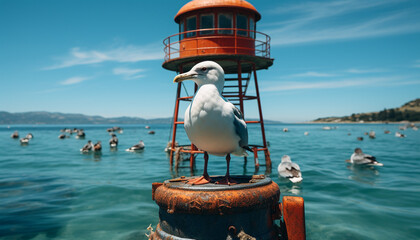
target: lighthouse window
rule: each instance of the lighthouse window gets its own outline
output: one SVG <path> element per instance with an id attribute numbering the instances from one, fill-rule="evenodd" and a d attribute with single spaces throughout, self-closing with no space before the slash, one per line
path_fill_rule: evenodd
<path id="1" fill-rule="evenodd" d="M 185 30 L 189 31 L 196 30 L 197 28 L 196 20 L 196 16 L 191 17 L 187 18 L 187 29 Z M 187 37 L 191 37 L 196 36 L 196 32 L 189 32 L 185 35 L 187 35 Z"/>
<path id="2" fill-rule="evenodd" d="M 249 21 L 250 28 L 249 26 L 250 32 L 250 36 L 255 39 L 255 31 L 254 33 L 255 29 L 255 23 L 253 18 L 250 18 Z"/>
<path id="3" fill-rule="evenodd" d="M 236 14 L 236 28 L 239 29 L 248 29 L 247 22 L 247 16 L 238 14 L 237 16 Z M 237 34 L 243 36 L 248 36 L 247 31 L 239 31 L 238 29 Z"/>
<path id="4" fill-rule="evenodd" d="M 214 15 L 212 14 L 204 14 L 200 16 L 200 29 L 209 29 L 214 28 Z M 214 33 L 214 30 L 205 30 L 200 32 L 201 35 L 211 34 Z"/>
<path id="5" fill-rule="evenodd" d="M 229 30 L 225 29 L 226 30 L 219 30 L 219 33 L 224 34 L 232 34 L 232 32 L 231 28 L 233 28 L 233 19 L 232 14 L 219 14 L 218 17 L 218 28 L 230 28 Z"/>
<path id="6" fill-rule="evenodd" d="M 181 41 L 184 37 L 184 33 L 183 35 L 184 29 L 184 21 L 181 21 L 179 26 L 180 28 L 179 27 L 179 32 L 183 34 L 180 34 L 180 39 Z"/>

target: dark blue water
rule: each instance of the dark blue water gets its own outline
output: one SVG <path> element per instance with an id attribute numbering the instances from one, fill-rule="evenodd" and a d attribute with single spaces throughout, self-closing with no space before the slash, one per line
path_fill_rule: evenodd
<path id="1" fill-rule="evenodd" d="M 156 134 L 151 136 L 143 125 L 121 125 L 125 132 L 118 134 L 120 144 L 117 151 L 110 151 L 107 143 L 110 137 L 106 125 L 70 126 L 0 126 L 0 239 L 145 239 L 146 228 L 151 224 L 155 227 L 158 221 L 158 208 L 151 198 L 151 183 L 183 175 L 191 176 L 187 161 L 178 172 L 170 170 L 168 157 L 164 151 L 170 130 L 168 125 L 150 125 Z M 343 124 L 332 130 L 321 130 L 324 125 L 312 124 L 266 125 L 266 132 L 273 163 L 273 170 L 270 177 L 279 184 L 283 195 L 301 195 L 305 200 L 307 239 L 420 239 L 420 131 L 405 129 L 406 139 L 393 136 L 400 126 L 392 124 Z M 281 158 L 286 153 L 302 168 L 303 182 L 299 184 L 292 184 L 279 179 L 276 170 Z M 355 168 L 344 164 L 356 147 L 360 147 L 366 152 L 375 156 L 385 166 L 374 168 Z M 232 157 L 231 174 L 255 174 L 252 159 L 245 165 L 242 158 Z M 225 159 L 218 157 L 210 156 L 209 175 L 223 175 L 225 171 Z M 84 140 L 76 139 L 75 135 L 63 140 L 57 139 L 63 127 L 84 129 L 87 135 Z M 79 150 L 89 140 L 103 142 L 102 154 L 81 154 Z M 11 139 L 10 136 L 17 129 L 22 137 L 30 132 L 35 136 L 27 146 L 21 146 L 18 140 Z M 146 149 L 139 154 L 123 151 L 141 139 L 146 143 Z M 260 129 L 249 126 L 250 143 L 260 143 Z M 202 174 L 203 160 L 201 154 L 197 159 L 195 175 Z M 370 139 L 363 133 L 373 130 L 377 133 L 377 139 Z M 182 128 L 178 132 L 180 142 L 186 138 Z M 264 174 L 266 168 L 262 166 L 257 173 Z M 357 136 L 363 136 L 365 141 L 356 141 Z M 385 134 L 383 130 L 390 130 L 392 134 Z M 282 131 L 286 126 L 290 132 Z M 260 155 L 260 161 L 264 163 L 264 158 Z"/>

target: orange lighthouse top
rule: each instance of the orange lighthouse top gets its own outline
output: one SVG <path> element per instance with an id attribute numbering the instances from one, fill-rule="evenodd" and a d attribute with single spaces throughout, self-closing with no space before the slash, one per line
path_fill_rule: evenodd
<path id="1" fill-rule="evenodd" d="M 246 1 L 242 0 L 193 0 L 184 5 L 178 12 L 175 17 L 175 20 L 178 24 L 180 20 L 180 16 L 186 13 L 194 11 L 199 10 L 210 8 L 238 8 L 254 12 L 255 14 L 255 21 L 259 21 L 261 18 L 261 16 L 254 6 Z"/>
<path id="2" fill-rule="evenodd" d="M 165 60 L 162 66 L 167 69 L 173 71 L 183 72 L 189 69 L 199 61 L 210 60 L 218 62 L 223 68 L 226 74 L 237 70 L 237 61 L 241 61 L 242 71 L 247 71 L 251 69 L 255 66 L 256 70 L 262 69 L 266 69 L 273 64 L 273 60 L 270 56 L 270 37 L 266 34 L 257 31 L 256 23 L 261 19 L 261 15 L 252 4 L 243 0 L 192 0 L 186 4 L 179 10 L 174 19 L 179 27 L 179 33 L 167 37 L 163 42 L 165 46 Z"/>

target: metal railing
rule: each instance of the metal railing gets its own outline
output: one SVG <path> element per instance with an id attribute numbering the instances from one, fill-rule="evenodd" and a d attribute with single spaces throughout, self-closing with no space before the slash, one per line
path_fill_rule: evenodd
<path id="1" fill-rule="evenodd" d="M 208 29 L 200 29 L 183 32 L 169 36 L 163 40 L 165 56 L 165 62 L 181 57 L 181 51 L 189 51 L 191 56 L 194 52 L 194 50 L 196 55 L 202 55 L 202 52 L 220 49 L 223 49 L 227 54 L 250 53 L 254 56 L 270 58 L 270 37 L 266 34 L 256 31 L 244 29 L 230 28 L 212 28 Z M 196 47 L 185 49 L 181 49 L 181 44 L 193 41 L 210 40 L 234 40 L 234 46 L 215 46 L 197 47 L 200 45 L 195 44 Z M 247 47 L 240 43 L 244 41 L 249 41 L 249 40 L 253 41 L 252 47 Z"/>

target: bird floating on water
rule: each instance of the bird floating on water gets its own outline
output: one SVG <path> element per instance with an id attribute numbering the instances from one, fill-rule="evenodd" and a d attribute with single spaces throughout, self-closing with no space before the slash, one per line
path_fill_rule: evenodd
<path id="1" fill-rule="evenodd" d="M 125 150 L 131 152 L 135 152 L 144 150 L 145 146 L 144 142 L 141 139 L 138 144 L 136 144 L 131 147 Z"/>
<path id="2" fill-rule="evenodd" d="M 26 137 L 23 138 L 22 139 L 21 137 L 20 142 L 22 145 L 27 144 L 28 144 L 30 139 Z"/>
<path id="3" fill-rule="evenodd" d="M 18 131 L 15 131 L 11 136 L 11 138 L 19 138 L 19 134 Z"/>
<path id="4" fill-rule="evenodd" d="M 99 152 L 97 151 L 101 151 L 102 148 L 101 141 L 99 141 L 95 144 L 94 145 L 94 151 Z"/>
<path id="5" fill-rule="evenodd" d="M 292 162 L 290 156 L 286 155 L 285 154 L 282 158 L 281 162 L 278 167 L 278 172 L 281 177 L 286 178 L 292 182 L 295 183 L 300 182 L 303 180 L 300 168 L 297 164 Z"/>
<path id="6" fill-rule="evenodd" d="M 375 157 L 371 155 L 363 153 L 364 152 L 360 149 L 362 148 L 356 148 L 351 156 L 350 160 L 347 160 L 347 162 L 357 165 L 379 166 L 383 166 L 383 164 L 377 161 Z"/>
<path id="7" fill-rule="evenodd" d="M 88 140 L 87 144 L 84 145 L 82 149 L 79 150 L 83 153 L 87 153 L 93 150 L 94 148 L 94 146 L 92 142 L 90 141 L 92 140 Z"/>
<path id="8" fill-rule="evenodd" d="M 185 113 L 184 120 L 184 127 L 189 139 L 196 147 L 204 152 L 204 169 L 203 176 L 189 181 L 190 184 L 205 184 L 211 181 L 210 177 L 207 172 L 208 154 L 219 156 L 226 156 L 227 168 L 226 174 L 224 178 L 216 183 L 229 185 L 236 182 L 229 175 L 230 154 L 238 156 L 247 156 L 246 150 L 252 151 L 248 146 L 248 136 L 247 127 L 242 114 L 233 104 L 228 101 L 221 95 L 224 85 L 224 72 L 221 66 L 215 62 L 211 61 L 205 61 L 195 65 L 190 71 L 176 76 L 173 81 L 179 83 L 185 80 L 192 80 L 197 84 L 198 89 L 195 95 Z"/>
<path id="9" fill-rule="evenodd" d="M 395 135 L 397 137 L 403 138 L 406 137 L 405 134 L 399 133 L 401 132 L 396 132 Z"/>
<path id="10" fill-rule="evenodd" d="M 116 148 L 118 145 L 118 139 L 116 135 L 117 134 L 112 134 L 111 136 L 113 137 L 109 140 L 109 144 L 111 148 Z"/>

